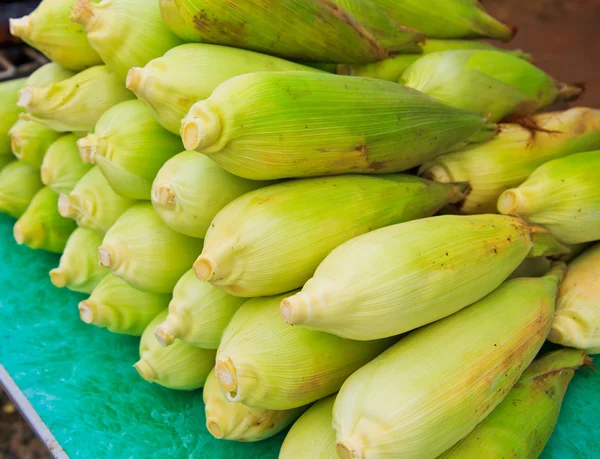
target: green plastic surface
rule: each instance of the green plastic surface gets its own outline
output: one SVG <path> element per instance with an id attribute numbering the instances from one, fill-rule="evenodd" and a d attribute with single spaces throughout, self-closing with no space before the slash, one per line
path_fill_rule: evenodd
<path id="1" fill-rule="evenodd" d="M 190 393 L 171 391 L 141 380 L 132 366 L 138 359 L 138 339 L 114 334 L 80 322 L 76 305 L 85 296 L 52 287 L 47 272 L 58 264 L 58 256 L 17 246 L 12 237 L 13 219 L 0 214 L 0 323 L 4 332 L 0 348 L 0 361 L 70 457 L 93 458 L 209 458 L 213 459 L 262 458 L 276 458 L 285 432 L 272 439 L 250 445 L 216 440 L 206 431 L 201 391 Z M 600 457 L 600 374 L 587 370 L 578 371 L 569 388 L 557 428 L 542 457 L 560 459 Z"/>

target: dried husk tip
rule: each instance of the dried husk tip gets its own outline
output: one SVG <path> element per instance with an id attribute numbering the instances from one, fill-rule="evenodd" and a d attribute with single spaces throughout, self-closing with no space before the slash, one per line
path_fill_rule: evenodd
<path id="1" fill-rule="evenodd" d="M 87 136 L 82 138 L 77 141 L 77 145 L 79 149 L 81 158 L 82 161 L 87 164 L 95 164 L 96 162 L 95 158 L 97 154 L 102 154 L 100 147 L 102 140 L 98 134 L 90 134 Z"/>

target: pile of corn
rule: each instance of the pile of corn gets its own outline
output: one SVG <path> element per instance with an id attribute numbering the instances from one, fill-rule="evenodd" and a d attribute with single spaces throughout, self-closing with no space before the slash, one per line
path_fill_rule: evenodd
<path id="1" fill-rule="evenodd" d="M 600 192 L 600 111 L 579 107 L 560 112 L 539 112 L 559 100 L 575 99 L 582 89 L 557 82 L 531 63 L 529 54 L 504 51 L 474 38 L 510 39 L 515 32 L 491 17 L 474 0 L 151 0 L 44 0 L 30 16 L 11 20 L 11 32 L 53 60 L 28 78 L 0 84 L 0 210 L 16 218 L 13 232 L 17 243 L 62 254 L 59 266 L 49 273 L 53 284 L 91 295 L 78 306 L 82 321 L 118 333 L 141 336 L 140 359 L 134 366 L 144 379 L 179 391 L 203 388 L 208 430 L 217 438 L 249 442 L 265 439 L 293 424 L 281 449 L 281 458 L 330 458 L 537 457 L 551 435 L 572 373 L 600 349 L 600 242 Z M 534 359 L 546 339 L 568 347 Z"/>

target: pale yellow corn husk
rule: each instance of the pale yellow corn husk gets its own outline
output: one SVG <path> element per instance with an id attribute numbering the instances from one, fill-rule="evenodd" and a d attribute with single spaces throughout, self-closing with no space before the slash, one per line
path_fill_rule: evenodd
<path id="1" fill-rule="evenodd" d="M 85 70 L 65 80 L 40 88 L 27 86 L 20 91 L 18 104 L 28 112 L 20 116 L 25 119 L 39 122 L 57 131 L 67 131 L 82 132 L 91 131 L 102 114 L 113 105 L 134 98 L 134 94 L 127 90 L 118 77 L 110 72 L 106 66 L 100 65 Z"/>
<path id="2" fill-rule="evenodd" d="M 134 287 L 144 291 L 155 293 L 171 293 L 177 282 L 190 267 L 193 261 L 201 251 L 203 241 L 180 234 L 170 229 L 160 218 L 149 203 L 139 203 L 124 212 L 106 234 L 98 253 L 100 263 Z"/>
<path id="3" fill-rule="evenodd" d="M 72 191 L 77 183 L 93 166 L 86 164 L 81 160 L 77 143 L 79 136 L 72 134 L 68 134 L 61 137 L 52 143 L 45 153 L 41 167 L 41 178 L 43 183 L 54 191 L 58 193 L 68 194 Z"/>
<path id="4" fill-rule="evenodd" d="M 169 313 L 165 321 L 157 326 L 155 334 L 160 343 L 164 346 L 172 345 L 178 338 L 197 347 L 212 349 L 217 349 L 221 340 L 224 330 L 237 310 L 246 300 L 242 298 L 232 296 L 206 282 L 199 281 L 193 269 L 189 269 L 177 283 L 173 291 L 173 297 L 169 305 Z"/>
<path id="5" fill-rule="evenodd" d="M 567 275 L 560 289 L 557 302 L 557 308 L 549 337 L 550 341 L 566 346 L 585 350 L 592 354 L 600 354 L 600 243 L 596 243 L 568 265 Z"/>
<path id="6" fill-rule="evenodd" d="M 356 370 L 379 354 L 394 342 L 394 338 L 365 342 L 348 340 L 326 333 L 316 332 L 284 324 L 279 314 L 279 303 L 285 296 L 250 299 L 237 311 L 225 331 L 217 353 L 215 369 L 221 390 L 229 402 L 240 402 L 248 406 L 280 410 L 300 407 L 336 392 L 346 378 Z"/>
<path id="7" fill-rule="evenodd" d="M 339 246 L 327 256 L 300 292 L 285 299 L 281 306 L 282 315 L 288 323 L 353 339 L 366 340 L 401 334 L 445 317 L 479 300 L 497 288 L 528 255 L 547 255 L 568 252 L 568 248 L 562 246 L 543 228 L 530 226 L 521 219 L 496 215 L 464 216 L 445 215 L 389 226 L 355 238 Z"/>
<path id="8" fill-rule="evenodd" d="M 292 427 L 286 436 L 281 448 L 279 455 L 279 459 L 313 458 L 326 459 L 338 459 L 336 448 L 336 436 L 332 424 L 333 416 L 332 412 L 336 394 L 334 394 L 321 400 L 316 403 L 294 423 Z"/>
<path id="9" fill-rule="evenodd" d="M 535 170 L 519 187 L 506 190 L 498 199 L 498 209 L 500 213 L 520 216 L 529 222 L 545 226 L 561 241 L 568 244 L 576 244 L 600 240 L 600 226 L 598 218 L 600 214 L 600 150 L 591 152 L 580 153 L 549 161 Z"/>
<path id="10" fill-rule="evenodd" d="M 33 198 L 36 194 L 43 186 L 39 175 L 39 171 L 27 164 L 17 160 L 13 160 L 0 171 L 0 212 L 5 213 L 15 218 L 20 217 L 25 211 Z"/>
<path id="11" fill-rule="evenodd" d="M 241 442 L 251 442 L 260 441 L 273 436 L 278 433 L 294 421 L 307 407 L 305 406 L 288 410 L 279 411 L 259 408 L 248 407 L 241 403 L 229 402 L 222 393 L 213 369 L 209 375 L 203 390 L 203 400 L 205 405 L 206 423 L 207 430 L 217 439 L 230 440 Z"/>
<path id="12" fill-rule="evenodd" d="M 128 284 L 117 276 L 109 274 L 103 278 L 93 291 L 88 299 L 81 301 L 78 306 L 80 317 L 83 322 L 105 328 L 114 333 L 141 336 L 148 324 L 155 318 L 157 314 L 165 310 L 170 300 L 170 295 L 149 293 L 138 290 Z"/>
<path id="13" fill-rule="evenodd" d="M 168 50 L 182 43 L 181 39 L 168 30 L 161 18 L 158 1 L 136 0 L 77 0 L 76 4 L 71 13 L 71 20 L 83 26 L 91 45 L 101 57 L 109 69 L 124 81 L 130 68 L 144 65 L 153 59 L 163 55 Z"/>
<path id="14" fill-rule="evenodd" d="M 589 151 L 600 148 L 600 110 L 579 107 L 562 112 L 547 113 L 533 117 L 534 122 L 544 131 L 533 133 L 520 125 L 508 124 L 502 125 L 498 136 L 488 142 L 472 146 L 460 151 L 441 156 L 421 167 L 420 174 L 428 178 L 445 183 L 449 182 L 464 181 L 469 183 L 472 189 L 467 197 L 458 207 L 459 212 L 465 214 L 490 213 L 495 212 L 498 198 L 502 192 L 519 185 L 538 167 L 548 161 L 575 153 Z"/>
<path id="15" fill-rule="evenodd" d="M 201 388 L 205 382 L 214 365 L 215 351 L 197 348 L 178 340 L 173 345 L 166 348 L 161 346 L 154 337 L 154 330 L 157 325 L 164 320 L 167 314 L 166 310 L 157 315 L 148 325 L 142 335 L 140 345 L 140 359 L 134 366 L 142 378 L 149 382 L 155 383 L 171 389 L 182 390 L 192 390 Z"/>
<path id="16" fill-rule="evenodd" d="M 333 425 L 336 431 L 337 451 L 341 458 L 435 458 L 470 433 L 505 397 L 541 348 L 550 329 L 559 284 L 566 267 L 560 265 L 544 278 L 523 278 L 510 280 L 475 304 L 445 319 L 414 332 L 352 375 L 343 385 L 335 401 L 333 412 Z"/>
<path id="17" fill-rule="evenodd" d="M 43 0 L 40 4 L 30 15 L 15 19 L 10 19 L 10 30 L 11 34 L 21 39 L 41 52 L 54 62 L 70 70 L 79 71 L 91 66 L 101 64 L 101 58 L 92 48 L 82 27 L 78 24 L 71 22 L 69 17 L 76 0 Z"/>
<path id="18" fill-rule="evenodd" d="M 0 156 L 12 156 L 11 140 L 9 132 L 11 128 L 17 121 L 22 109 L 17 104 L 19 91 L 25 86 L 26 78 L 11 80 L 0 83 Z"/>
<path id="19" fill-rule="evenodd" d="M 194 266 L 199 277 L 234 295 L 251 297 L 282 293 L 302 286 L 311 276 L 321 261 L 337 246 L 357 236 L 388 225 L 430 216 L 445 205 L 464 198 L 462 185 L 443 185 L 404 174 L 375 176 L 348 176 L 306 179 L 279 184 L 253 191 L 228 204 L 214 219 L 207 233 L 204 249 Z"/>
<path id="20" fill-rule="evenodd" d="M 27 121 L 23 119 L 19 119 L 11 128 L 9 132 L 11 140 L 11 146 L 14 156 L 18 159 L 40 170 L 45 154 L 52 143 L 59 139 L 63 134 L 35 121 Z"/>
<path id="21" fill-rule="evenodd" d="M 71 290 L 90 294 L 108 273 L 106 269 L 99 265 L 97 257 L 97 251 L 102 241 L 102 237 L 90 230 L 82 228 L 77 228 L 70 236 L 67 242 L 58 267 L 53 269 L 49 273 L 50 279 L 54 286 L 61 288 L 66 287 Z"/>
<path id="22" fill-rule="evenodd" d="M 25 85 L 27 86 L 39 88 L 50 85 L 69 78 L 75 75 L 75 72 L 67 69 L 53 62 L 51 62 L 41 66 L 28 77 Z"/>
<path id="23" fill-rule="evenodd" d="M 316 71 L 312 68 L 271 56 L 240 49 L 208 44 L 185 44 L 173 48 L 163 56 L 153 60 L 143 67 L 134 67 L 129 71 L 126 84 L 148 108 L 160 124 L 172 133 L 179 134 L 182 119 L 195 102 L 208 98 L 217 86 L 232 77 L 256 71 L 289 71 L 293 70 Z"/>
<path id="24" fill-rule="evenodd" d="M 123 197 L 115 193 L 96 165 L 86 173 L 76 184 L 72 191 L 67 194 L 61 194 L 59 201 L 59 213 L 65 217 L 73 218 L 77 223 L 81 227 L 93 230 L 102 235 L 107 232 L 121 215 L 136 202 Z"/>
<path id="25" fill-rule="evenodd" d="M 204 238 L 213 219 L 226 205 L 243 194 L 272 183 L 243 179 L 227 172 L 203 154 L 187 151 L 176 155 L 165 163 L 156 176 L 153 184 L 151 199 L 156 211 L 167 225 L 176 231 L 192 237 Z"/>

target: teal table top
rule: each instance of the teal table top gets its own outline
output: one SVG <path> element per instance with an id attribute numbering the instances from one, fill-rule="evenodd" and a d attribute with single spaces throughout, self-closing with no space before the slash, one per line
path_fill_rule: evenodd
<path id="1" fill-rule="evenodd" d="M 0 361 L 69 457 L 94 458 L 224 458 L 276 458 L 285 433 L 260 443 L 244 444 L 215 440 L 206 430 L 201 391 L 191 392 L 171 391 L 143 381 L 132 366 L 138 359 L 138 339 L 109 333 L 80 321 L 77 306 L 83 295 L 56 288 L 49 282 L 48 271 L 58 264 L 59 256 L 17 246 L 12 236 L 13 219 L 0 214 L 0 323 L 4 332 L 0 349 Z M 600 375 L 590 370 L 578 371 L 569 388 L 557 428 L 542 457 L 547 458 L 600 458 Z"/>

